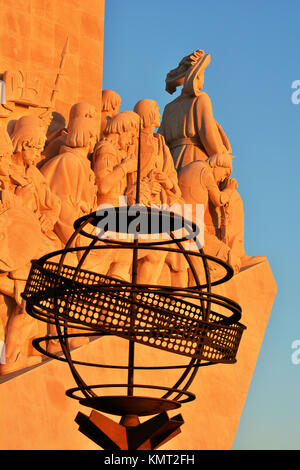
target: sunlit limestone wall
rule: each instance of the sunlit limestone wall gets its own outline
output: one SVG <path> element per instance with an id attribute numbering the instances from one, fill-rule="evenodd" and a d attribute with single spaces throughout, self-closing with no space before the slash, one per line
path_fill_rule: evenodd
<path id="1" fill-rule="evenodd" d="M 103 47 L 104 17 L 104 0 L 0 0 L 0 13 L 1 17 L 0 28 L 0 74 L 7 70 L 21 70 L 34 71 L 39 76 L 46 79 L 50 91 L 54 83 L 59 66 L 61 53 L 68 36 L 69 38 L 69 47 L 66 57 L 63 74 L 60 80 L 55 109 L 66 118 L 70 107 L 73 103 L 85 100 L 99 107 L 101 102 Z"/>

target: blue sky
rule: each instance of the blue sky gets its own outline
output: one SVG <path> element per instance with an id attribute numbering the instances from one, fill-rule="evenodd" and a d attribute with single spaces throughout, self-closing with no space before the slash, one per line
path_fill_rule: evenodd
<path id="1" fill-rule="evenodd" d="M 157 101 L 162 112 L 166 104 L 174 98 L 164 90 L 166 73 L 177 65 L 183 56 L 199 48 L 211 53 L 211 63 L 206 72 L 204 89 L 211 97 L 215 117 L 221 124 L 229 138 L 235 156 L 233 176 L 238 180 L 240 193 L 244 201 L 246 250 L 249 255 L 265 255 L 268 259 L 278 286 L 278 291 L 234 445 L 234 449 L 300 449 L 300 365 L 291 364 L 292 342 L 300 338 L 300 319 L 298 302 L 299 280 L 299 236 L 300 113 L 300 105 L 292 104 L 292 83 L 300 78 L 299 22 L 300 4 L 298 0 L 244 0 L 216 0 L 212 2 L 197 0 L 106 0 L 103 78 L 103 88 L 116 90 L 122 97 L 121 111 L 133 108 L 136 102 L 143 98 L 151 98 Z"/>

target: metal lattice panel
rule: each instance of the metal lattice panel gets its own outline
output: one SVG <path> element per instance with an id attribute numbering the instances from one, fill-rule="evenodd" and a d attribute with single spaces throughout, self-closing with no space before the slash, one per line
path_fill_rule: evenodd
<path id="1" fill-rule="evenodd" d="M 140 343 L 186 356 L 216 362 L 234 363 L 244 326 L 240 324 L 226 325 L 227 318 L 213 311 L 209 311 L 209 316 L 205 320 L 202 306 L 194 304 L 176 296 L 132 285 L 109 277 L 84 270 L 64 265 L 60 269 L 57 263 L 47 262 L 42 265 L 34 261 L 24 294 L 30 314 L 45 321 L 58 319 L 88 330 L 112 334 Z M 215 300 L 212 295 L 209 302 L 213 304 Z"/>

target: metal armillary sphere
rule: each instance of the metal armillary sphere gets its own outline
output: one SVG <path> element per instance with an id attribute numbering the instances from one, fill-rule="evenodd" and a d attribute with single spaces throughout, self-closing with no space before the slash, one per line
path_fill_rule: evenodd
<path id="1" fill-rule="evenodd" d="M 211 292 L 211 287 L 229 280 L 233 275 L 233 269 L 221 260 L 205 255 L 197 239 L 198 227 L 177 214 L 158 208 L 149 208 L 139 204 L 139 161 L 138 157 L 137 186 L 137 204 L 134 212 L 149 221 L 147 230 L 140 224 L 137 231 L 131 229 L 135 217 L 127 206 L 109 209 L 92 213 L 77 220 L 74 225 L 75 230 L 64 249 L 47 255 L 32 262 L 32 266 L 23 296 L 26 301 L 26 310 L 32 316 L 55 326 L 64 357 L 50 354 L 42 344 L 53 338 L 49 336 L 37 339 L 32 343 L 40 352 L 52 358 L 67 361 L 77 386 L 66 391 L 67 395 L 94 410 L 89 417 L 79 412 L 75 421 L 80 425 L 79 430 L 105 449 L 155 449 L 178 433 L 183 422 L 181 415 L 169 418 L 166 412 L 180 407 L 182 403 L 194 400 L 196 396 L 188 390 L 200 366 L 221 363 L 234 363 L 244 327 L 239 321 L 241 317 L 241 307 L 234 301 Z M 139 250 L 176 253 L 184 257 L 194 281 L 192 287 L 180 287 L 165 285 L 146 285 L 137 282 Z M 98 336 L 102 335 L 118 336 L 128 341 L 128 366 L 119 366 L 90 363 L 73 360 L 68 340 L 75 336 Z M 84 269 L 83 264 L 91 253 L 103 250 L 125 250 L 132 250 L 132 262 L 131 283 Z M 136 343 L 190 358 L 186 365 L 166 366 L 137 367 L 135 363 L 135 347 Z M 78 365 L 127 370 L 127 383 L 99 384 L 86 384 L 77 369 Z M 175 369 L 182 370 L 175 384 L 168 387 L 135 383 L 135 370 Z M 126 219 L 126 240 L 101 238 L 104 228 L 100 232 L 94 229 L 102 225 L 104 216 L 115 215 L 117 221 Z M 225 273 L 223 278 L 210 282 L 209 263 L 215 263 L 223 267 Z M 141 234 L 163 234 L 166 220 L 171 224 L 167 238 L 141 240 Z M 67 253 L 83 253 L 76 267 L 64 264 Z M 91 241 L 86 246 L 72 247 L 79 235 Z M 186 250 L 184 244 L 192 239 L 198 247 L 197 251 Z M 103 412 L 122 417 L 119 424 L 98 412 Z M 203 279 L 199 277 L 199 265 L 195 268 L 194 259 L 201 260 Z M 122 389 L 122 394 L 106 394 L 105 389 Z M 155 415 L 141 424 L 138 417 Z M 82 329 L 83 333 L 70 333 L 70 328 Z M 157 222 L 155 230 L 150 226 L 154 216 Z M 114 230 L 119 234 L 123 229 L 117 223 Z M 184 228 L 184 232 L 180 239 L 176 234 Z M 61 259 L 57 262 L 51 260 L 59 255 Z M 215 310 L 221 307 L 222 314 Z"/>

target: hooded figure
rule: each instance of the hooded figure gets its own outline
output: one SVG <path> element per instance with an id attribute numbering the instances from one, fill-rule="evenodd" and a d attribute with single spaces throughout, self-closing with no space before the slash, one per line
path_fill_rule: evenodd
<path id="1" fill-rule="evenodd" d="M 118 114 L 121 104 L 121 98 L 118 93 L 112 90 L 102 90 L 102 98 L 101 121 L 101 125 L 100 138 L 103 139 L 105 129 L 108 123 L 112 118 Z"/>
<path id="2" fill-rule="evenodd" d="M 231 153 L 231 148 L 228 140 L 220 125 L 214 120 L 211 102 L 209 97 L 202 89 L 204 82 L 204 74 L 205 68 L 210 64 L 210 54 L 204 54 L 204 51 L 199 50 L 188 56 L 184 57 L 177 68 L 168 73 L 166 80 L 166 90 L 171 94 L 175 91 L 177 86 L 184 85 L 180 96 L 166 106 L 163 115 L 161 125 L 158 132 L 163 135 L 171 151 L 173 158 L 175 167 L 178 171 L 185 166 L 190 163 L 197 160 L 205 160 L 214 154 Z"/>
<path id="3" fill-rule="evenodd" d="M 97 111 L 95 107 L 88 103 L 84 102 L 80 102 L 73 105 L 70 110 L 69 115 L 68 128 L 61 128 L 53 132 L 48 136 L 44 151 L 42 153 L 44 159 L 40 161 L 38 167 L 40 168 L 52 158 L 64 151 L 63 146 L 66 145 L 67 136 L 71 129 L 74 121 L 78 118 L 83 118 L 96 120 L 97 115 Z"/>
<path id="4" fill-rule="evenodd" d="M 66 140 L 66 145 L 61 147 L 61 153 L 50 159 L 42 166 L 41 171 L 50 187 L 52 192 L 61 202 L 61 209 L 55 227 L 55 231 L 64 246 L 73 233 L 74 229 L 73 224 L 75 220 L 95 210 L 96 206 L 96 194 L 95 177 L 90 165 L 89 156 L 93 151 L 96 142 L 98 137 L 97 134 L 96 121 L 91 118 L 90 119 L 79 117 L 72 120 L 72 125 L 70 125 Z"/>

